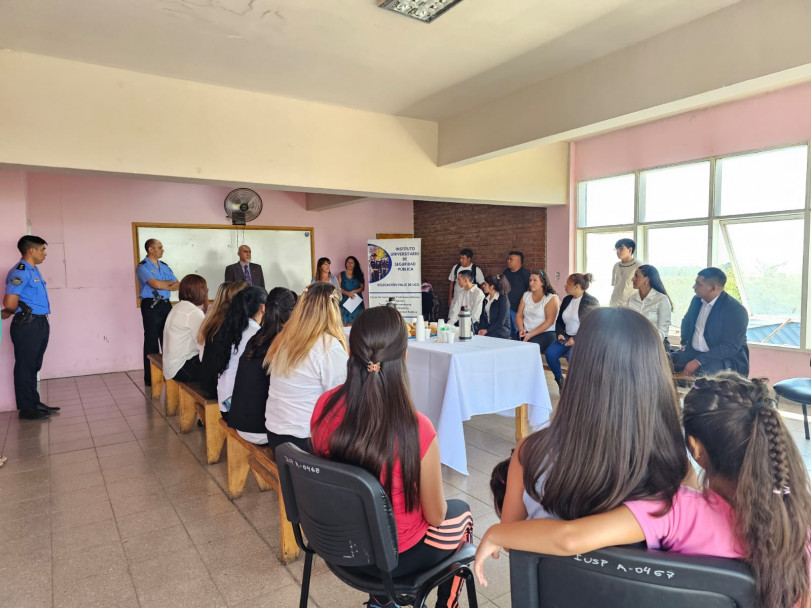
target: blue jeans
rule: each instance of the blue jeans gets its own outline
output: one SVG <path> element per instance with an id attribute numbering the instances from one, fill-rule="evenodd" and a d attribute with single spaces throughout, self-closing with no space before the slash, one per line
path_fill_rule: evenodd
<path id="1" fill-rule="evenodd" d="M 511 326 L 510 333 L 510 339 L 518 339 L 518 332 L 517 328 L 516 319 L 517 311 L 510 309 Z"/>
<path id="2" fill-rule="evenodd" d="M 571 348 L 562 345 L 555 340 L 547 349 L 545 353 L 547 363 L 555 378 L 562 378 L 562 372 L 560 358 L 564 356 L 568 362 Z"/>

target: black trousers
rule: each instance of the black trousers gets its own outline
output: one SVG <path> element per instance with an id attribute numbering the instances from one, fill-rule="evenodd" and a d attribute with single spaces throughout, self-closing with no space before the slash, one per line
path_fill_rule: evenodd
<path id="1" fill-rule="evenodd" d="M 689 346 L 683 351 L 670 351 L 670 357 L 675 371 L 679 372 L 684 370 L 685 366 L 692 360 L 697 358 L 701 353 Z M 705 376 L 714 374 L 725 369 L 735 369 L 731 362 L 723 361 L 714 361 L 701 365 L 695 373 L 696 376 Z"/>
<path id="2" fill-rule="evenodd" d="M 143 357 L 144 365 L 144 381 L 147 386 L 151 385 L 151 377 L 150 366 L 147 356 L 151 354 L 159 353 L 161 348 L 165 322 L 172 307 L 168 300 L 161 300 L 152 308 L 154 298 L 142 298 L 140 307 L 144 331 Z"/>
<path id="3" fill-rule="evenodd" d="M 18 410 L 31 412 L 36 411 L 40 398 L 37 388 L 37 375 L 41 368 L 44 354 L 48 344 L 50 331 L 48 319 L 44 316 L 32 317 L 29 323 L 11 323 L 10 334 L 14 349 L 15 361 L 13 377 L 14 381 L 16 405 Z"/>
<path id="4" fill-rule="evenodd" d="M 182 382 L 195 382 L 199 380 L 202 367 L 202 364 L 198 356 L 193 356 L 185 362 L 181 368 L 175 375 L 173 379 Z"/>

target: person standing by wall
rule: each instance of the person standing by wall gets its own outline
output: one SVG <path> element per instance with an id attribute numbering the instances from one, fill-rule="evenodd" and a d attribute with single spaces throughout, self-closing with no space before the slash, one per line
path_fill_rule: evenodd
<path id="1" fill-rule="evenodd" d="M 224 278 L 225 282 L 231 282 L 244 281 L 249 285 L 257 286 L 264 289 L 265 286 L 262 267 L 258 264 L 251 262 L 251 248 L 247 245 L 243 245 L 238 248 L 238 253 L 239 261 L 225 268 Z"/>
<path id="2" fill-rule="evenodd" d="M 481 269 L 473 261 L 473 251 L 468 248 L 460 250 L 459 257 L 459 263 L 455 265 L 448 277 L 449 283 L 448 307 L 451 308 L 453 299 L 456 297 L 461 289 L 457 280 L 460 272 L 467 270 L 471 273 L 473 283 L 480 286 L 484 281 L 484 275 Z"/>
<path id="3" fill-rule="evenodd" d="M 628 238 L 624 238 L 617 241 L 615 245 L 616 254 L 619 260 L 615 265 L 612 271 L 612 279 L 611 284 L 614 288 L 610 299 L 609 306 L 616 307 L 626 307 L 629 298 L 636 292 L 632 282 L 633 277 L 636 270 L 642 263 L 635 258 L 636 248 L 636 242 Z"/>
<path id="4" fill-rule="evenodd" d="M 2 310 L 0 316 L 4 319 L 14 315 L 10 331 L 15 356 L 14 377 L 15 396 L 19 419 L 45 419 L 61 408 L 44 405 L 37 390 L 37 375 L 41 368 L 45 351 L 48 345 L 50 329 L 48 319 L 50 308 L 45 282 L 37 266 L 45 260 L 47 242 L 40 237 L 29 235 L 19 239 L 17 246 L 22 256 L 19 262 L 8 272 Z"/>
<path id="5" fill-rule="evenodd" d="M 530 273 L 528 269 L 524 268 L 524 254 L 520 251 L 514 250 L 509 252 L 507 260 L 507 267 L 502 274 L 510 284 L 510 290 L 508 295 L 510 304 L 511 332 L 511 337 L 518 340 L 518 331 L 516 321 L 516 317 L 519 305 L 525 292 L 529 290 Z"/>
<path id="6" fill-rule="evenodd" d="M 147 356 L 159 352 L 163 336 L 166 319 L 172 307 L 169 301 L 170 291 L 175 291 L 179 289 L 179 282 L 168 265 L 160 260 L 164 252 L 162 243 L 156 239 L 148 239 L 145 243 L 146 257 L 137 265 L 136 274 L 139 284 L 139 297 L 141 301 L 140 307 L 144 331 L 143 357 L 144 365 L 144 382 L 146 386 L 151 386 L 150 366 Z"/>

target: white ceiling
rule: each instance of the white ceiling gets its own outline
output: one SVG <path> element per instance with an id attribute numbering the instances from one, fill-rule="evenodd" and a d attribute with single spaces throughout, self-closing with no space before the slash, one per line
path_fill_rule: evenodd
<path id="1" fill-rule="evenodd" d="M 437 121 L 519 90 L 548 77 L 676 27 L 740 0 L 466 0 L 429 25 L 378 8 L 375 0 L 0 0 L 0 47 L 177 78 Z"/>

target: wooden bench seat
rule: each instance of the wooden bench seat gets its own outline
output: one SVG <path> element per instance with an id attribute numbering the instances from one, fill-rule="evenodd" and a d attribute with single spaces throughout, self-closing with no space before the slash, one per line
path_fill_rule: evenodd
<path id="1" fill-rule="evenodd" d="M 295 539 L 292 526 L 287 519 L 278 479 L 278 471 L 272 450 L 267 446 L 256 445 L 243 439 L 236 431 L 228 426 L 225 420 L 221 419 L 217 423 L 226 439 L 228 482 L 228 492 L 232 500 L 238 498 L 243 492 L 249 471 L 252 473 L 262 491 L 272 489 L 277 493 L 279 508 L 279 521 L 281 548 L 281 561 L 286 564 L 294 561 L 300 552 Z"/>
<path id="2" fill-rule="evenodd" d="M 225 437 L 222 429 L 218 423 L 221 417 L 217 399 L 207 399 L 198 382 L 177 382 L 179 389 L 180 429 L 181 433 L 187 433 L 191 431 L 195 421 L 195 417 L 199 418 L 205 428 L 206 440 L 206 452 L 208 464 L 213 464 L 219 461 Z"/>
<path id="3" fill-rule="evenodd" d="M 165 405 L 165 412 L 167 416 L 172 416 L 177 413 L 179 402 L 178 384 L 175 380 L 165 378 L 163 372 L 162 354 L 158 353 L 154 353 L 147 356 L 150 364 L 152 399 L 159 399 L 165 383 L 166 390 Z"/>

